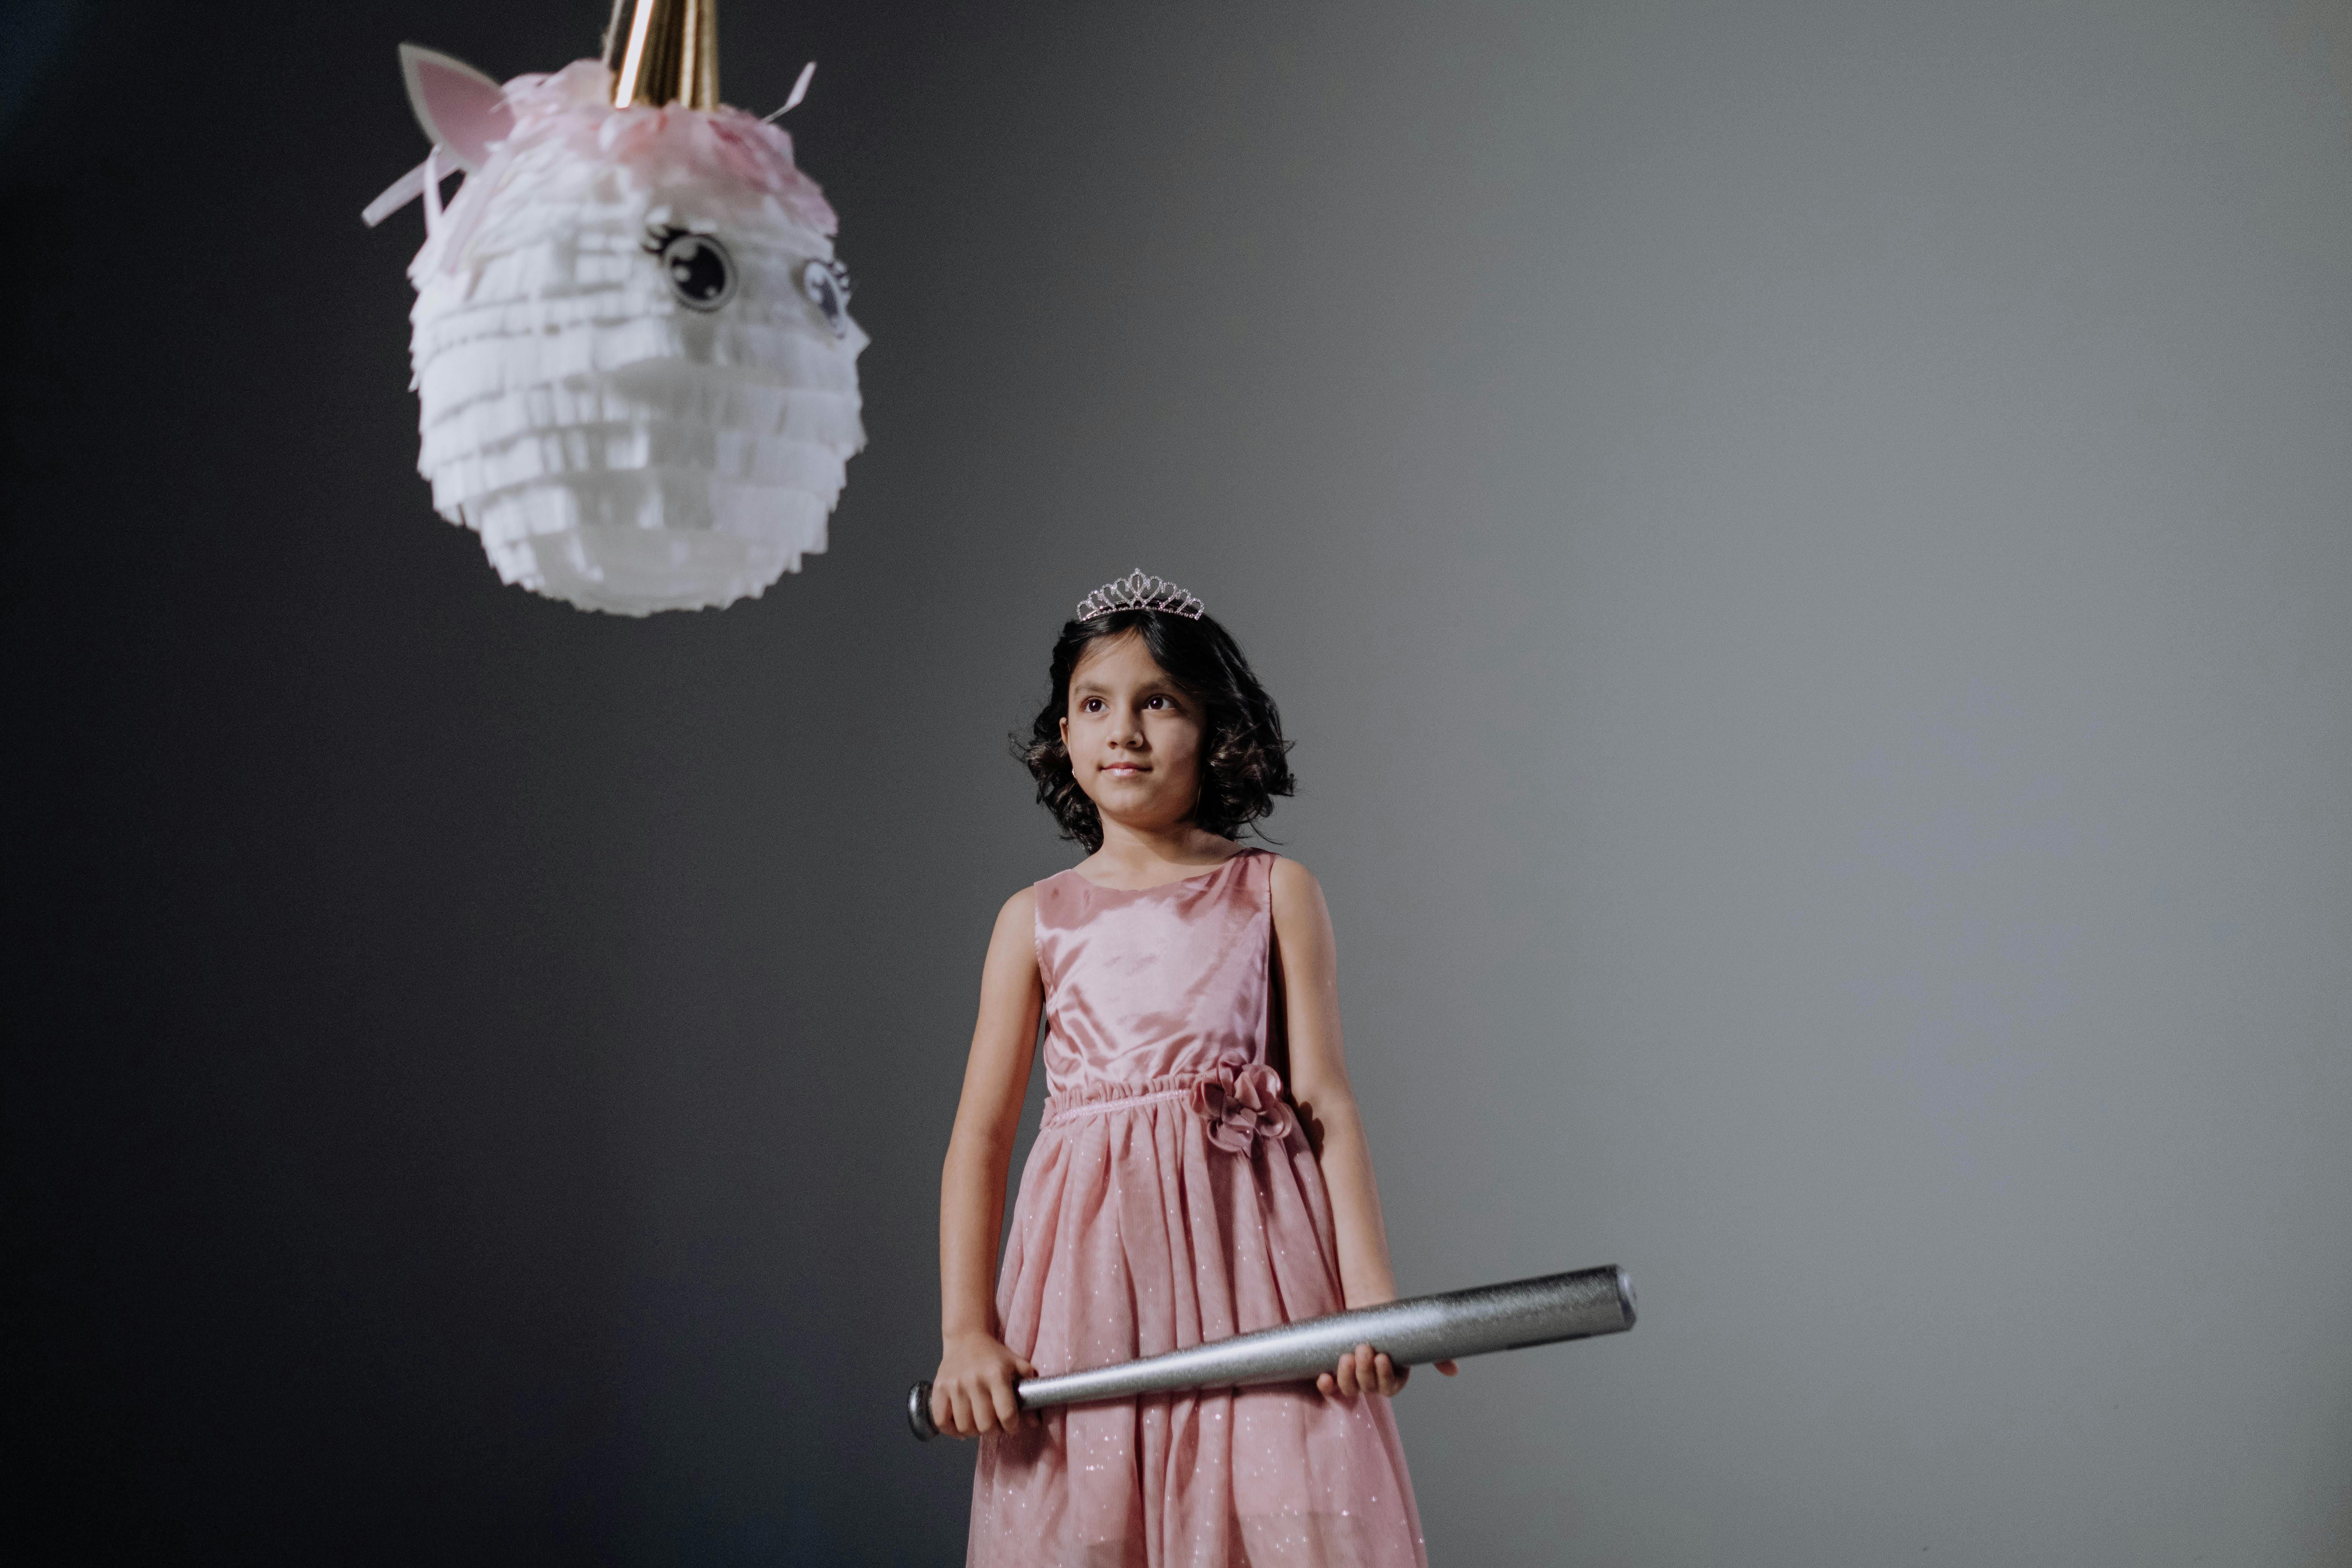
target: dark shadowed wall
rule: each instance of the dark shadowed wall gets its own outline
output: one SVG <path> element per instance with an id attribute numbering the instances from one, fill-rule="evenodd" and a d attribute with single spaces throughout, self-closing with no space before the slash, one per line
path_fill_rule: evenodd
<path id="1" fill-rule="evenodd" d="M 403 272 L 418 218 L 362 230 L 358 208 L 421 155 L 392 47 L 414 37 L 507 77 L 593 51 L 603 0 L 117 3 L 28 9 L 5 124 L 5 1111 L 15 1527 L 63 1526 L 86 1561 L 940 1563 L 958 1560 L 970 1450 L 908 1441 L 897 1401 L 936 1354 L 935 1184 L 992 910 L 1067 858 L 1004 752 L 1071 601 L 1137 563 L 1191 584 L 1251 647 L 1296 731 L 1304 790 L 1271 831 L 1326 879 L 1340 932 L 1353 1054 L 1408 1289 L 1620 1261 L 1643 1288 L 1631 1337 L 1477 1363 L 1401 1405 L 1435 1560 L 1458 1564 L 2347 1564 L 2352 1553 L 2352 17 L 2339 3 L 877 5 L 728 2 L 727 95 L 760 110 L 823 62 L 792 130 L 839 210 L 863 323 L 870 450 L 853 464 L 831 551 L 755 604 L 628 623 L 507 591 L 415 479 Z"/>

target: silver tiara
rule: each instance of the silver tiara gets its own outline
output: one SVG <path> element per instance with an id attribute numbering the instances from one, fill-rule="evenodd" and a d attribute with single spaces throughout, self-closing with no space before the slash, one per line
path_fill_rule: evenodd
<path id="1" fill-rule="evenodd" d="M 1139 568 L 1123 579 L 1115 579 L 1097 589 L 1077 604 L 1076 619 L 1084 621 L 1124 610 L 1155 610 L 1197 619 L 1204 613 L 1202 601 L 1177 585 L 1147 574 Z"/>

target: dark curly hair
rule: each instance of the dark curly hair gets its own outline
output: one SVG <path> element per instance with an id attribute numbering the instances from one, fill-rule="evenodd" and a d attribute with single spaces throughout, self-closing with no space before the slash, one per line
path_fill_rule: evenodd
<path id="1" fill-rule="evenodd" d="M 1074 672 L 1087 649 L 1098 640 L 1136 633 L 1159 668 L 1202 708 L 1203 718 L 1201 792 L 1191 819 L 1197 827 L 1234 838 L 1274 810 L 1274 797 L 1290 795 L 1295 788 L 1277 710 L 1230 634 L 1205 614 L 1196 619 L 1157 610 L 1128 609 L 1065 624 L 1053 650 L 1050 669 L 1052 691 L 1025 738 L 1015 734 L 1013 748 L 1035 779 L 1038 802 L 1056 816 L 1065 836 L 1093 852 L 1102 847 L 1103 832 L 1097 808 L 1078 785 L 1060 731 Z"/>

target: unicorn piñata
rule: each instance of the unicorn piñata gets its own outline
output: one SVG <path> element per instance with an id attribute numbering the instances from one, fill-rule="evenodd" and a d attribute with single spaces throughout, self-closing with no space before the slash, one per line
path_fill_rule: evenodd
<path id="1" fill-rule="evenodd" d="M 421 195 L 428 237 L 412 263 L 413 384 L 421 402 L 421 469 L 440 515 L 476 530 L 503 580 L 580 606 L 630 615 L 720 605 L 759 593 L 824 542 L 847 458 L 864 445 L 856 363 L 867 340 L 848 313 L 849 279 L 832 251 L 836 218 L 816 185 L 797 170 L 783 131 L 718 101 L 714 0 L 617 0 L 604 57 L 499 84 L 461 62 L 408 45 L 400 51 L 412 104 L 433 146 L 425 162 L 366 209 L 371 226 Z M 467 177 L 445 207 L 440 182 L 459 170 Z M 785 109 L 800 101 L 814 67 L 804 69 Z"/>

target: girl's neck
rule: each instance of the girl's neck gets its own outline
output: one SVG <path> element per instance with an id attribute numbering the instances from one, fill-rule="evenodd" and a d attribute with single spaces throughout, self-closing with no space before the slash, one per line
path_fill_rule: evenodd
<path id="1" fill-rule="evenodd" d="M 1080 864 L 1091 881 L 1119 888 L 1141 888 L 1171 880 L 1222 863 L 1243 850 L 1237 843 L 1184 822 L 1163 828 L 1141 828 L 1105 820 L 1103 846 Z"/>

